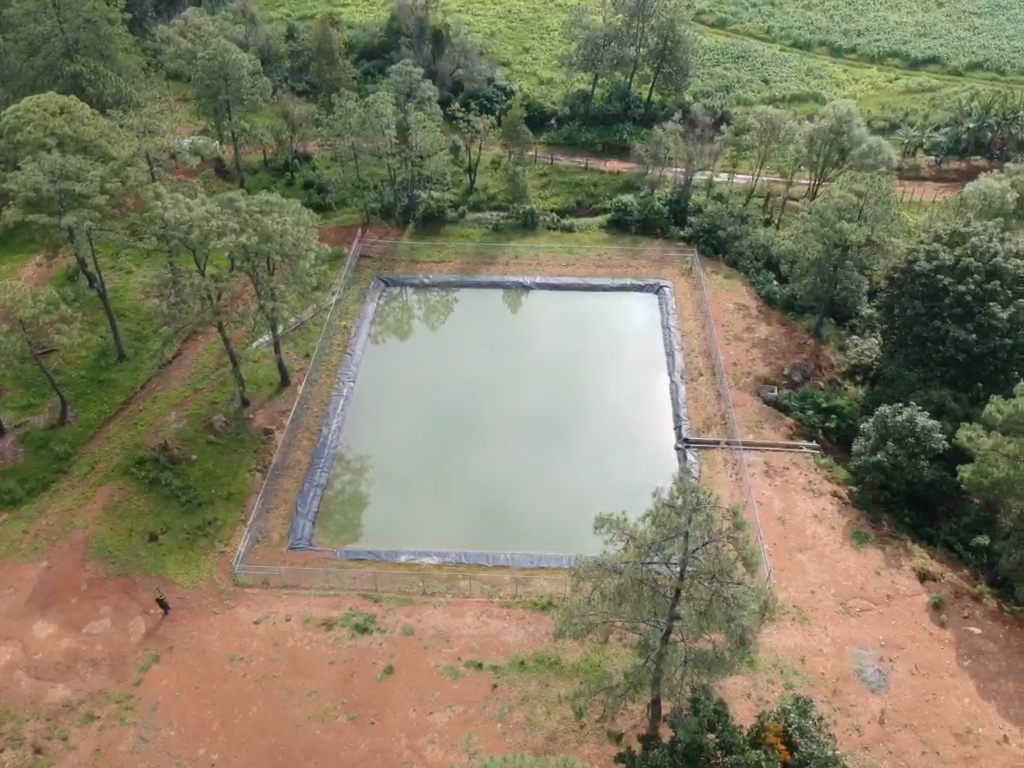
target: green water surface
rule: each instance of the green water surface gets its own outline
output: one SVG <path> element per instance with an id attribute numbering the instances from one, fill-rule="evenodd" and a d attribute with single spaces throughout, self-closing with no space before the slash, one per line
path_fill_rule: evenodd
<path id="1" fill-rule="evenodd" d="M 534 553 L 587 554 L 601 550 L 592 530 L 593 517 L 600 512 L 642 512 L 656 486 L 667 484 L 677 468 L 668 375 L 657 297 L 651 294 L 532 290 L 387 288 L 379 305 L 344 423 L 341 449 L 316 518 L 315 542 L 318 546 Z"/>

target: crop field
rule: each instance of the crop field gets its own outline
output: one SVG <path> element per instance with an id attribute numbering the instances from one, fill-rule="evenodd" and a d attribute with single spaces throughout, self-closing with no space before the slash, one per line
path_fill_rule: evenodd
<path id="1" fill-rule="evenodd" d="M 1000 74 L 1024 74 L 1024 5 L 1017 0 L 902 0 L 855 0 L 848 2 L 829 0 L 696 0 L 694 8 L 698 21 L 709 26 L 732 30 L 803 49 L 879 63 L 892 63 L 914 68 L 932 68 L 955 74 L 977 71 Z"/>
<path id="2" fill-rule="evenodd" d="M 837 98 L 853 98 L 870 118 L 891 119 L 902 114 L 928 112 L 938 103 L 948 104 L 964 88 L 991 87 L 1000 81 L 996 76 L 955 77 L 922 70 L 910 71 L 889 65 L 924 61 L 925 54 L 868 56 L 870 43 L 853 59 L 860 42 L 838 45 L 846 36 L 855 41 L 878 40 L 894 46 L 934 46 L 944 57 L 941 69 L 965 68 L 966 55 L 990 57 L 990 71 L 1024 71 L 1024 39 L 1009 32 L 1024 27 L 1024 5 L 1018 9 L 1008 0 L 982 0 L 989 12 L 959 19 L 947 8 L 926 16 L 922 0 L 912 0 L 912 8 L 919 9 L 917 27 L 926 26 L 927 36 L 910 35 L 904 28 L 893 29 L 884 16 L 847 9 L 834 11 L 858 24 L 849 29 L 823 22 L 815 28 L 795 20 L 815 18 L 800 6 L 791 15 L 778 9 L 800 4 L 787 0 L 771 9 L 767 0 L 758 0 L 754 6 L 763 10 L 762 16 L 746 9 L 743 0 L 702 0 L 697 6 L 701 22 L 719 29 L 703 28 L 693 90 L 698 100 L 711 94 L 731 96 L 740 106 L 774 102 L 806 112 Z M 559 61 L 566 47 L 561 25 L 576 0 L 518 0 L 497 4 L 490 0 L 444 0 L 442 7 L 492 50 L 513 79 L 537 95 L 557 99 L 567 89 L 566 74 Z M 391 0 L 257 0 L 261 8 L 272 20 L 307 19 L 329 10 L 351 24 L 385 15 Z M 806 51 L 793 48 L 800 35 L 810 38 L 816 28 L 838 43 L 805 44 Z M 855 8 L 882 7 L 881 0 L 856 0 Z M 774 13 L 781 21 L 759 28 L 755 19 L 772 18 Z M 983 30 L 991 17 L 995 35 Z M 954 0 L 962 15 L 965 0 Z M 826 0 L 813 0 L 813 7 L 823 6 Z M 721 10 L 736 7 L 735 13 Z"/>

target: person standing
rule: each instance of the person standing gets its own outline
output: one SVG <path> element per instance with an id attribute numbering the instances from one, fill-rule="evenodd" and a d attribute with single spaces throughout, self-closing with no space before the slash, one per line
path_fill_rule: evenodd
<path id="1" fill-rule="evenodd" d="M 169 614 L 171 610 L 170 603 L 162 592 L 158 586 L 156 589 L 156 596 L 155 601 L 162 612 L 162 617 L 166 618 Z"/>

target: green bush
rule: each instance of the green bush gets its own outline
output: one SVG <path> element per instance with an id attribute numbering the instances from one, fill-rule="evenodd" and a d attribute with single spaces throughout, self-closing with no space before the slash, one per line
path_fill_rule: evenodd
<path id="1" fill-rule="evenodd" d="M 906 501 L 927 496 L 944 473 L 936 461 L 949 446 L 941 425 L 916 404 L 883 405 L 861 426 L 852 447 L 850 469 L 857 480 L 878 490 L 894 501 Z"/>
<path id="2" fill-rule="evenodd" d="M 173 464 L 163 455 L 153 454 L 137 457 L 132 464 L 130 471 L 145 487 L 175 502 L 183 508 L 189 510 L 195 510 L 204 506 L 205 500 L 197 487 L 181 476 L 182 470 L 180 466 Z"/>
<path id="3" fill-rule="evenodd" d="M 743 247 L 749 238 L 754 225 L 753 215 L 749 208 L 721 200 L 711 200 L 707 204 L 695 209 L 689 217 L 687 236 L 690 242 L 705 256 L 721 259 L 731 266 L 738 268 L 745 263 Z"/>
<path id="4" fill-rule="evenodd" d="M 727 703 L 706 689 L 699 689 L 691 694 L 685 708 L 673 710 L 667 719 L 672 734 L 667 741 L 645 735 L 641 737 L 641 749 L 639 753 L 629 748 L 617 754 L 613 762 L 628 768 L 718 768 L 722 766 L 747 766 L 754 768 L 847 768 L 848 762 L 840 752 L 827 721 L 809 697 L 798 695 L 784 697 L 774 709 L 759 713 L 755 721 L 746 731 L 735 722 Z"/>
<path id="5" fill-rule="evenodd" d="M 863 389 L 851 386 L 840 387 L 830 386 L 820 390 L 809 385 L 798 389 L 779 392 L 778 409 L 802 425 L 812 438 L 823 438 L 832 444 L 848 451 L 855 440 L 862 413 Z"/>
<path id="6" fill-rule="evenodd" d="M 608 224 L 609 228 L 633 234 L 663 237 L 673 236 L 677 233 L 666 204 L 664 195 L 654 192 L 646 192 L 638 195 L 628 194 L 617 196 L 611 203 Z"/>

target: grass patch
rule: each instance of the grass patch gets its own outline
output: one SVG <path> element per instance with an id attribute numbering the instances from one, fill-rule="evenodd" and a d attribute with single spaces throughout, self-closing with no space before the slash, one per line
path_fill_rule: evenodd
<path id="1" fill-rule="evenodd" d="M 226 360 L 213 339 L 171 383 L 165 377 L 136 402 L 93 452 L 81 451 L 90 438 L 170 356 L 181 339 L 160 332 L 156 306 L 147 288 L 158 265 L 149 258 L 129 255 L 104 269 L 131 360 L 115 365 L 100 304 L 82 286 L 57 273 L 52 281 L 85 316 L 86 339 L 73 350 L 60 350 L 52 357 L 55 373 L 67 390 L 74 415 L 74 423 L 63 429 L 33 429 L 18 435 L 25 457 L 17 465 L 0 468 L 0 507 L 18 503 L 0 524 L 0 557 L 43 549 L 76 525 L 101 485 L 109 491 L 99 517 L 88 521 L 92 528 L 89 553 L 115 574 L 140 573 L 165 576 L 188 586 L 200 584 L 211 574 L 211 554 L 226 547 L 248 496 L 252 470 L 266 447 L 263 438 L 251 430 L 244 414 L 237 412 Z M 0 390 L 6 390 L 2 410 L 10 421 L 44 412 L 50 406 L 48 393 L 31 374 L 0 370 Z M 277 375 L 268 349 L 243 354 L 243 368 L 256 408 L 277 394 Z M 321 329 L 312 322 L 285 338 L 285 356 L 290 361 L 309 357 Z M 229 429 L 212 436 L 207 424 L 213 415 L 225 416 Z M 155 444 L 173 445 L 173 455 L 153 450 Z M 48 491 L 59 477 L 67 481 Z"/>
<path id="2" fill-rule="evenodd" d="M 156 316 L 156 305 L 146 300 L 148 271 L 143 268 L 145 256 L 137 255 L 104 266 L 111 298 L 130 359 L 123 363 L 116 362 L 102 306 L 80 281 L 71 282 L 60 272 L 50 281 L 81 318 L 81 341 L 48 355 L 48 364 L 67 395 L 72 411 L 72 423 L 60 429 L 50 424 L 56 401 L 41 374 L 28 366 L 0 371 L 0 389 L 4 390 L 3 412 L 9 423 L 40 420 L 19 433 L 17 440 L 24 454 L 17 464 L 0 467 L 0 508 L 18 507 L 39 496 L 68 470 L 90 438 L 147 379 L 156 373 L 180 340 L 161 332 Z"/>
<path id="3" fill-rule="evenodd" d="M 945 596 L 941 593 L 931 593 L 929 596 L 929 606 L 932 610 L 939 611 L 943 609 L 945 605 Z"/>
<path id="4" fill-rule="evenodd" d="M 401 628 L 401 633 L 403 636 L 410 637 L 415 634 L 415 626 L 408 624 L 404 624 Z"/>
<path id="5" fill-rule="evenodd" d="M 159 662 L 161 658 L 160 654 L 155 651 L 150 650 L 145 657 L 138 670 L 137 676 L 134 682 L 135 687 L 139 687 L 141 685 L 146 674 L 155 664 Z"/>
<path id="6" fill-rule="evenodd" d="M 552 595 L 537 595 L 532 596 L 502 601 L 502 605 L 506 607 L 517 608 L 535 611 L 544 614 L 552 613 L 558 607 L 558 602 Z"/>
<path id="7" fill-rule="evenodd" d="M 876 542 L 874 535 L 867 531 L 856 528 L 851 531 L 851 540 L 854 547 L 861 548 L 872 545 Z"/>
<path id="8" fill-rule="evenodd" d="M 377 633 L 383 633 L 387 631 L 378 624 L 376 613 L 350 608 L 340 616 L 325 617 L 319 620 L 318 625 L 327 631 L 333 631 L 339 629 L 346 629 L 352 637 L 365 636 Z"/>
<path id="9" fill-rule="evenodd" d="M 394 666 L 388 662 L 381 671 L 376 678 L 377 682 L 382 682 L 387 679 L 394 674 L 395 670 Z"/>
<path id="10" fill-rule="evenodd" d="M 442 675 L 451 680 L 458 680 L 464 677 L 464 671 L 454 664 L 445 664 L 440 669 Z"/>

